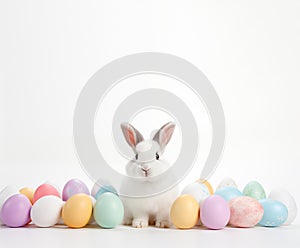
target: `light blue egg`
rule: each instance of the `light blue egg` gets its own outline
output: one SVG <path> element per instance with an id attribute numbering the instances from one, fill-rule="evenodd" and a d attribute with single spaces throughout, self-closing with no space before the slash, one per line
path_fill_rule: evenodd
<path id="1" fill-rule="evenodd" d="M 276 227 L 281 225 L 287 220 L 288 214 L 288 210 L 286 206 L 282 203 L 279 201 L 274 200 L 270 199 L 263 199 L 258 202 L 263 206 L 264 212 L 263 216 L 259 224 L 263 226 L 270 227 Z"/>
<path id="2" fill-rule="evenodd" d="M 96 192 L 95 196 L 96 201 L 101 195 L 107 192 L 113 193 L 118 196 L 117 190 L 112 186 L 111 185 L 107 185 L 102 187 L 97 191 L 97 194 Z"/>
<path id="3" fill-rule="evenodd" d="M 218 195 L 222 197 L 227 201 L 231 201 L 230 200 L 243 195 L 241 191 L 236 188 L 232 187 L 228 187 L 224 186 L 226 187 L 222 187 L 216 190 L 215 195 Z"/>

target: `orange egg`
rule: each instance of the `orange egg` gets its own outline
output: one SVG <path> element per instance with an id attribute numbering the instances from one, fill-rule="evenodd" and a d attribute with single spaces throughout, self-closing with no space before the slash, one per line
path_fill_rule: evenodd
<path id="1" fill-rule="evenodd" d="M 200 211 L 198 202 L 190 195 L 185 194 L 187 195 L 182 195 L 177 198 L 172 205 L 170 212 L 171 219 L 173 223 L 177 228 L 184 229 L 188 229 L 194 227 L 197 223 L 199 219 L 199 215 Z"/>
<path id="2" fill-rule="evenodd" d="M 34 190 L 34 189 L 26 187 L 23 188 L 19 190 L 20 194 L 21 194 L 25 195 L 30 201 L 32 205 L 33 204 Z"/>
<path id="3" fill-rule="evenodd" d="M 93 206 L 92 201 L 89 195 L 83 194 L 77 194 L 72 196 L 67 200 L 62 209 L 62 218 L 65 224 L 70 227 L 73 228 L 79 228 L 84 227 L 88 223 L 90 219 L 92 214 Z"/>
<path id="4" fill-rule="evenodd" d="M 198 182 L 204 184 L 207 188 L 211 196 L 212 195 L 214 194 L 214 190 L 210 183 L 206 180 L 202 179 L 199 179 L 195 182 Z"/>

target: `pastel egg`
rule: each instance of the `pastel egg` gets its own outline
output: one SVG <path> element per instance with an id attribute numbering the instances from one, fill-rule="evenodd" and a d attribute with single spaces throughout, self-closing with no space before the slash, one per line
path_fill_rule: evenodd
<path id="1" fill-rule="evenodd" d="M 227 224 L 229 220 L 230 216 L 230 209 L 228 203 L 221 196 L 217 195 L 212 195 L 205 199 L 202 205 L 201 204 L 200 218 L 204 226 L 205 226 L 210 229 L 214 229 L 215 230 L 224 228 Z"/>
<path id="2" fill-rule="evenodd" d="M 227 177 L 223 179 L 219 184 L 217 188 L 218 189 L 222 188 L 223 187 L 229 187 L 238 188 L 236 183 L 232 178 L 228 177 Z"/>
<path id="3" fill-rule="evenodd" d="M 255 226 L 262 218 L 264 210 L 262 206 L 256 199 L 246 196 L 241 196 L 233 199 L 229 202 L 230 210 L 230 218 L 229 223 L 231 226 L 248 228 L 251 227 Z"/>
<path id="4" fill-rule="evenodd" d="M 194 197 L 190 195 L 185 194 L 180 196 L 173 202 L 173 203 L 171 207 L 170 214 L 171 219 L 173 223 L 177 228 L 184 229 L 188 229 L 193 227 L 197 224 L 199 217 L 199 212 L 200 210 L 199 205 L 197 201 Z"/>
<path id="5" fill-rule="evenodd" d="M 70 179 L 65 185 L 62 192 L 62 198 L 65 202 L 66 201 L 72 196 L 76 194 L 83 193 L 89 195 L 89 190 L 85 183 L 83 182 L 79 179 Z"/>
<path id="6" fill-rule="evenodd" d="M 42 184 L 36 189 L 33 198 L 33 203 L 34 203 L 39 199 L 44 196 L 49 195 L 53 195 L 59 197 L 60 197 L 60 195 L 57 189 L 53 186 L 49 184 Z"/>
<path id="7" fill-rule="evenodd" d="M 200 203 L 206 198 L 211 195 L 210 194 L 208 189 L 204 184 L 196 182 L 191 184 L 190 184 L 185 187 L 182 192 L 183 196 L 185 194 L 190 195 L 194 197 L 198 203 Z"/>
<path id="8" fill-rule="evenodd" d="M 214 194 L 214 190 L 212 186 L 207 180 L 203 179 L 199 179 L 195 182 L 200 183 L 206 186 L 208 190 L 210 195 Z"/>
<path id="9" fill-rule="evenodd" d="M 68 226 L 72 228 L 79 228 L 83 227 L 88 224 L 89 220 L 90 220 L 93 208 L 92 201 L 89 195 L 83 194 L 77 194 L 72 196 L 67 200 L 62 209 L 62 218 L 65 224 Z"/>
<path id="10" fill-rule="evenodd" d="M 98 198 L 95 205 L 94 212 L 94 218 L 97 224 L 103 228 L 113 228 L 120 224 L 121 224 L 122 221 L 124 216 L 124 208 L 122 202 L 119 198 L 118 196 L 113 193 L 109 192 L 107 192 L 98 197 Z"/>
<path id="11" fill-rule="evenodd" d="M 254 198 L 258 200 L 263 199 L 267 198 L 266 197 L 265 191 L 260 183 L 256 181 L 250 181 L 245 187 L 243 191 L 243 193 L 246 197 L 247 196 Z"/>
<path id="12" fill-rule="evenodd" d="M 230 200 L 243 195 L 241 191 L 236 188 L 232 187 L 229 187 L 225 186 L 227 187 L 222 187 L 216 190 L 215 195 L 218 195 L 222 197 L 227 201 L 231 201 Z"/>
<path id="13" fill-rule="evenodd" d="M 1 218 L 4 224 L 10 227 L 21 227 L 29 223 L 30 219 L 30 216 L 31 204 L 28 198 L 25 196 L 21 194 L 15 194 L 8 198 L 4 203 L 1 210 Z"/>
<path id="14" fill-rule="evenodd" d="M 297 207 L 295 199 L 292 196 L 287 190 L 280 188 L 276 189 L 273 189 L 270 194 L 269 197 L 269 199 L 271 199 L 279 201 L 285 205 L 287 207 L 288 211 L 288 217 L 286 221 L 285 220 L 284 225 L 288 225 L 292 223 L 295 219 L 297 215 Z"/>
<path id="15" fill-rule="evenodd" d="M 19 194 L 19 192 L 17 188 L 13 186 L 10 186 L 10 185 L 6 187 L 0 192 L 0 213 L 2 208 L 2 207 L 4 203 L 7 199 L 13 195 L 18 194 Z M 3 223 L 1 217 L 1 213 L 0 215 L 0 225 L 4 224 Z"/>
<path id="16" fill-rule="evenodd" d="M 108 192 L 111 193 L 116 194 L 114 195 L 118 196 L 117 190 L 112 186 L 110 185 L 107 185 L 100 187 L 95 195 L 95 199 L 97 200 L 101 195 Z"/>
<path id="17" fill-rule="evenodd" d="M 33 205 L 33 203 L 34 189 L 26 187 L 23 188 L 19 190 L 20 194 L 22 194 L 26 196 L 30 201 Z"/>
<path id="18" fill-rule="evenodd" d="M 32 223 L 39 227 L 49 227 L 53 226 L 59 222 L 61 215 L 61 210 L 64 204 L 64 203 L 60 198 L 56 196 L 49 195 L 41 198 L 37 200 L 31 209 L 31 217 Z"/>
<path id="19" fill-rule="evenodd" d="M 288 210 L 286 206 L 282 203 L 278 201 L 270 199 L 263 199 L 258 202 L 262 205 L 264 209 L 264 213 L 262 218 L 259 223 L 260 225 L 268 227 L 276 227 L 282 225 L 287 220 L 288 216 Z"/>

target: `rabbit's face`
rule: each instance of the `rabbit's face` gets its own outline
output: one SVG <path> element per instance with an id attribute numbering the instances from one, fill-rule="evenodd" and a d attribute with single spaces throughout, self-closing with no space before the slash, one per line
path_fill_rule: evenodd
<path id="1" fill-rule="evenodd" d="M 168 162 L 161 160 L 161 156 L 173 133 L 175 127 L 175 123 L 169 122 L 161 127 L 154 136 L 152 140 L 147 140 L 145 141 L 141 133 L 130 124 L 128 123 L 122 123 L 121 126 L 124 136 L 127 142 L 132 148 L 135 154 L 135 158 L 127 165 L 126 171 L 128 176 L 143 178 L 147 178 L 156 176 L 162 173 L 168 169 Z"/>
<path id="2" fill-rule="evenodd" d="M 127 174 L 128 176 L 137 177 L 153 177 L 158 175 L 164 172 L 168 167 L 166 162 L 162 160 L 161 159 L 160 155 L 161 157 L 160 147 L 158 143 L 152 140 L 146 140 L 148 141 L 143 141 L 137 144 L 136 149 L 136 154 L 134 159 L 128 165 L 126 169 Z"/>

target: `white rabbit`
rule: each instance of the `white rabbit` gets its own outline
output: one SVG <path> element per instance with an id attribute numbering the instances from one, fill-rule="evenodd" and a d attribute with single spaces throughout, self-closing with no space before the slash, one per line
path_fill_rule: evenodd
<path id="1" fill-rule="evenodd" d="M 145 140 L 139 131 L 130 124 L 128 123 L 122 123 L 121 126 L 124 136 L 127 142 L 132 148 L 135 154 L 135 158 L 128 163 L 126 167 L 127 176 L 145 179 L 145 182 L 157 183 L 156 181 L 151 182 L 151 177 L 157 176 L 165 171 L 169 168 L 169 164 L 164 160 L 160 159 L 163 153 L 172 136 L 176 124 L 172 122 L 168 122 L 158 130 L 152 140 Z M 125 212 L 123 224 L 139 228 L 145 227 L 149 224 L 155 224 L 156 227 L 170 227 L 172 223 L 169 214 L 171 205 L 178 195 L 178 188 L 176 186 L 170 190 L 155 196 L 140 198 L 121 197 L 124 205 Z"/>

